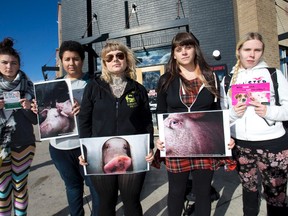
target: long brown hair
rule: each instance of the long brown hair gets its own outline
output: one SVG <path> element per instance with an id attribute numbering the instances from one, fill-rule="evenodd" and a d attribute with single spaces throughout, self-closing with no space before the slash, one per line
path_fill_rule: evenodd
<path id="1" fill-rule="evenodd" d="M 166 80 L 161 83 L 158 89 L 158 92 L 163 90 L 163 91 L 167 90 L 168 87 L 172 81 L 174 79 L 179 76 L 179 74 L 181 71 L 177 62 L 174 58 L 174 52 L 176 47 L 180 46 L 191 45 L 194 47 L 195 51 L 195 56 L 194 63 L 196 67 L 196 74 L 199 79 L 204 83 L 206 88 L 213 94 L 218 97 L 219 95 L 218 91 L 217 91 L 215 82 L 215 78 L 207 62 L 206 61 L 200 48 L 198 40 L 192 35 L 192 33 L 185 32 L 181 32 L 176 34 L 176 36 L 172 39 L 171 48 L 171 53 L 170 58 L 166 66 L 166 71 L 164 72 L 169 74 L 169 75 Z"/>

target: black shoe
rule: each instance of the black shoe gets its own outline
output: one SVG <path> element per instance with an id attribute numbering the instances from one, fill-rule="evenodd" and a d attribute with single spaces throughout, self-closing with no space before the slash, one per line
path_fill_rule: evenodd
<path id="1" fill-rule="evenodd" d="M 184 209 L 183 216 L 188 216 L 192 215 L 193 211 L 194 213 L 195 208 L 195 204 L 194 203 L 192 204 L 186 205 L 188 206 Z"/>
<path id="2" fill-rule="evenodd" d="M 211 191 L 210 192 L 211 196 L 211 200 L 212 202 L 218 200 L 220 197 L 219 191 L 218 193 L 215 188 L 212 186 L 211 187 Z"/>
<path id="3" fill-rule="evenodd" d="M 287 216 L 288 214 L 288 207 L 277 207 L 269 205 L 267 205 L 267 216 Z"/>
<path id="4" fill-rule="evenodd" d="M 218 200 L 220 197 L 220 195 L 213 186 L 211 186 L 211 190 L 210 192 L 211 196 L 211 200 L 212 202 Z M 186 198 L 188 201 L 192 201 L 195 202 L 196 196 L 195 198 L 195 194 L 193 194 L 192 190 L 186 197 Z"/>

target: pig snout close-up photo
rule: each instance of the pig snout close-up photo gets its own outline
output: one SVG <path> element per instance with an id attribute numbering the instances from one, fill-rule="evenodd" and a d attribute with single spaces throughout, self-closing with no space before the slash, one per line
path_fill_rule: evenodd
<path id="1" fill-rule="evenodd" d="M 102 149 L 103 173 L 126 173 L 127 171 L 131 171 L 133 170 L 132 161 L 129 143 L 124 139 L 120 138 L 111 138 L 104 143 Z"/>
<path id="2" fill-rule="evenodd" d="M 44 109 L 40 114 L 46 119 L 40 124 L 40 131 L 42 138 L 56 136 L 59 134 L 70 132 L 71 128 L 71 121 L 65 116 L 61 115 L 57 109 L 58 108 L 52 108 L 48 109 Z"/>
<path id="3" fill-rule="evenodd" d="M 214 152 L 215 148 L 214 144 L 217 139 L 219 140 L 219 135 L 221 130 L 221 126 L 216 124 L 211 121 L 207 121 L 207 117 L 205 113 L 189 113 L 181 114 L 170 114 L 164 121 L 165 146 L 166 150 L 166 156 L 175 157 L 186 157 L 197 154 L 210 154 Z M 211 127 L 210 128 L 211 124 L 215 124 L 215 127 Z"/>
<path id="4" fill-rule="evenodd" d="M 74 116 L 72 112 L 72 104 L 70 100 L 66 100 L 65 102 L 56 102 L 56 107 L 57 109 L 63 116 L 72 118 Z"/>

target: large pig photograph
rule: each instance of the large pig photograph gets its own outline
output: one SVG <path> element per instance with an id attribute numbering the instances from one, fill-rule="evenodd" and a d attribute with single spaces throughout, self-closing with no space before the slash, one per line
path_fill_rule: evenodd
<path id="1" fill-rule="evenodd" d="M 80 145 L 82 154 L 89 165 L 84 166 L 84 175 L 102 175 L 121 174 L 125 174 L 149 171 L 149 163 L 144 159 L 148 155 L 149 147 L 149 141 L 150 139 L 149 134 L 142 134 L 140 135 L 127 135 L 123 136 L 101 137 L 86 138 L 80 139 Z"/>
<path id="2" fill-rule="evenodd" d="M 71 86 L 71 82 L 67 79 L 61 79 L 57 80 L 34 83 L 35 91 L 36 98 L 38 109 L 38 114 L 39 132 L 40 140 L 44 140 L 54 138 L 61 138 L 78 135 L 77 125 L 76 118 L 72 113 L 73 99 L 73 95 Z"/>
<path id="3" fill-rule="evenodd" d="M 230 140 L 229 115 L 228 110 L 219 110 L 215 111 L 207 111 L 183 113 L 172 113 L 158 114 L 158 118 L 159 136 L 160 140 L 164 142 L 165 149 L 159 153 L 161 157 L 216 157 L 231 156 L 231 150 L 228 149 L 228 144 Z"/>

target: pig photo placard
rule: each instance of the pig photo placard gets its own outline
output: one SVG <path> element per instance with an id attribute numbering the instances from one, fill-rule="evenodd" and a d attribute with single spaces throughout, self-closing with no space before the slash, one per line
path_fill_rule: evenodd
<path id="1" fill-rule="evenodd" d="M 144 172 L 149 170 L 149 163 L 144 159 L 148 155 L 150 139 L 149 134 L 141 134 L 139 135 L 127 135 L 123 136 L 101 137 L 86 138 L 80 139 L 80 143 L 81 151 L 88 165 L 84 166 L 84 171 L 85 175 L 101 175 L 122 174 Z"/>
<path id="2" fill-rule="evenodd" d="M 270 103 L 270 83 L 254 83 L 252 84 L 235 84 L 231 86 L 232 96 L 231 94 L 232 101 L 232 105 L 236 105 L 239 102 L 244 103 L 249 106 L 251 101 L 257 101 L 265 105 L 269 105 Z"/>
<path id="3" fill-rule="evenodd" d="M 76 118 L 72 113 L 72 107 L 74 103 L 72 92 L 71 84 L 70 80 L 66 79 L 60 79 L 58 80 L 48 81 L 36 83 L 34 84 L 35 90 L 36 99 L 38 107 L 38 116 L 39 130 L 40 140 L 45 140 L 53 138 L 62 138 L 67 137 L 74 136 L 78 135 L 77 123 Z"/>
<path id="4" fill-rule="evenodd" d="M 216 157 L 231 156 L 231 150 L 228 149 L 230 138 L 229 115 L 228 110 L 217 110 L 213 111 L 194 112 L 184 113 L 172 113 L 158 114 L 159 139 L 163 141 L 165 146 L 164 150 L 160 152 L 160 157 Z"/>

